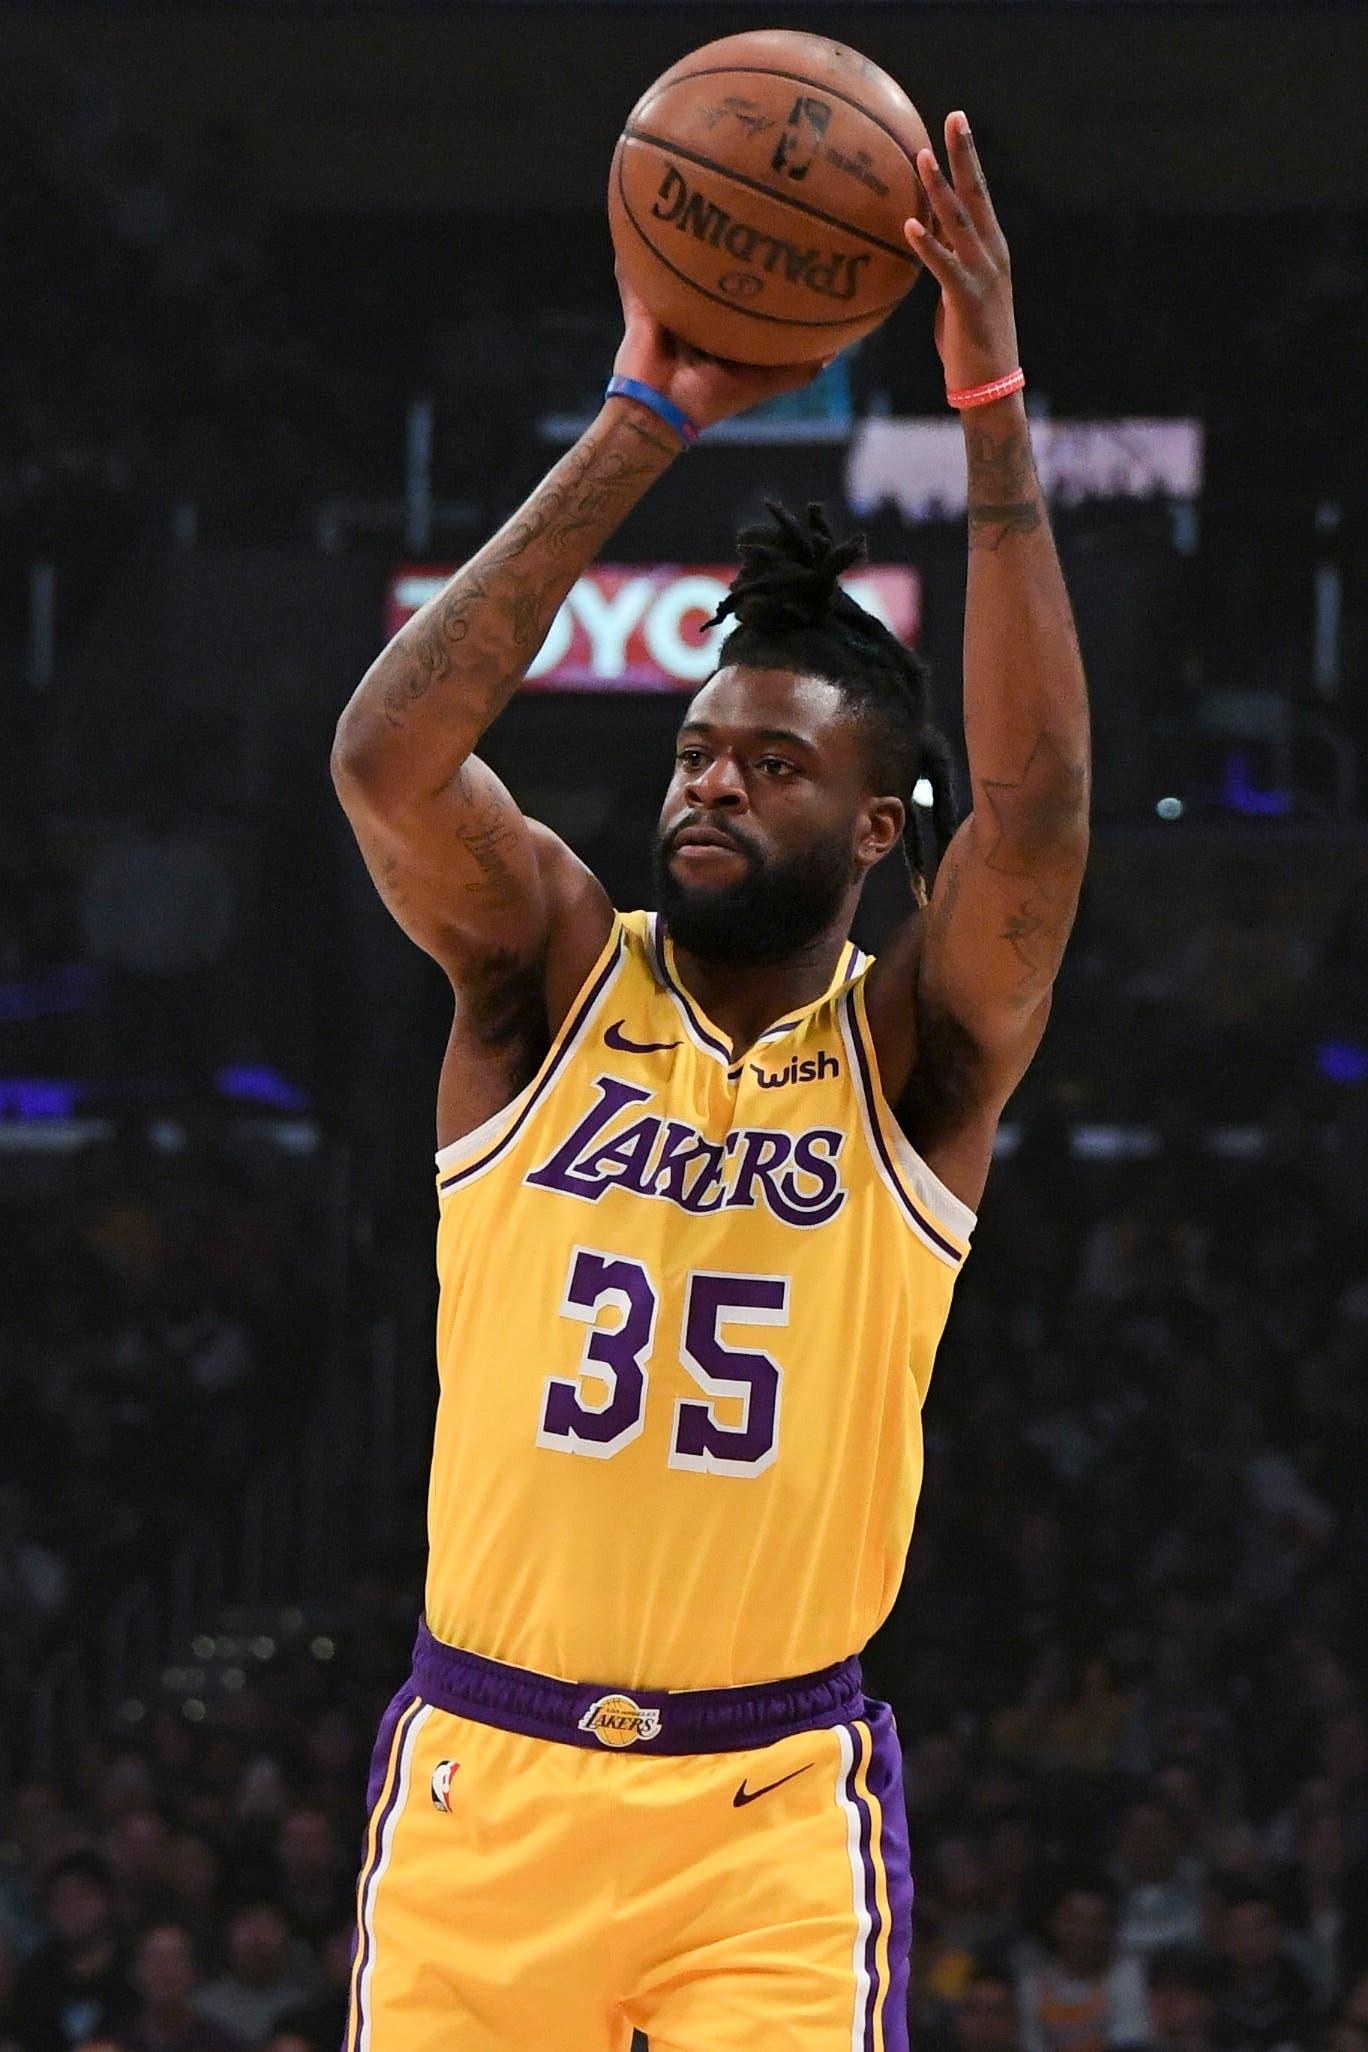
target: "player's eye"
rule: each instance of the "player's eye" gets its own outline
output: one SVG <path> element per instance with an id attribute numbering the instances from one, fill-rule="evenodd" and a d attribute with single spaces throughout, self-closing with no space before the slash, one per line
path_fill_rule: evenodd
<path id="1" fill-rule="evenodd" d="M 696 746 L 685 746 L 676 750 L 676 761 L 678 766 L 686 770 L 694 770 L 703 766 L 707 758 L 704 750 Z"/>
<path id="2" fill-rule="evenodd" d="M 795 766 L 785 759 L 774 756 L 765 756 L 757 760 L 757 765 L 767 776 L 782 777 L 792 772 Z"/>

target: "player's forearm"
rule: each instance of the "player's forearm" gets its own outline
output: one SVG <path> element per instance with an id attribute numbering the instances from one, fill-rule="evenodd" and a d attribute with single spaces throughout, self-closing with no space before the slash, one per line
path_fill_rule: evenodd
<path id="1" fill-rule="evenodd" d="M 567 594 L 613 531 L 678 453 L 678 444 L 642 410 L 620 400 L 609 404 L 515 515 L 393 638 L 367 672 L 339 720 L 333 762 L 343 774 L 397 799 L 439 790 L 449 782 L 517 688 Z"/>
<path id="2" fill-rule="evenodd" d="M 1028 421 L 1019 397 L 966 413 L 964 420 L 968 474 L 969 561 L 964 643 L 964 717 L 976 819 L 985 819 L 1007 859 L 1080 848 L 1086 843 L 1089 784 L 1089 723 L 1085 679 L 1072 613 L 1031 452 Z"/>

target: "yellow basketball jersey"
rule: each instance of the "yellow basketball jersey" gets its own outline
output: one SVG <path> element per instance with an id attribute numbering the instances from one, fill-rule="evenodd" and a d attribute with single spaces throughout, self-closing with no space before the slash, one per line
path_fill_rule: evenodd
<path id="1" fill-rule="evenodd" d="M 500 1114 L 438 1154 L 439 1400 L 429 1502 L 428 1626 L 439 1639 L 496 1660 L 574 1681 L 603 1679 L 645 1689 L 712 1689 L 808 1673 L 858 1651 L 887 1613 L 900 1582 L 922 1476 L 921 1406 L 974 1218 L 911 1150 L 881 1096 L 862 992 L 867 961 L 850 945 L 826 995 L 772 1027 L 740 1061 L 683 988 L 668 939 L 654 914 L 622 915 L 536 1077 Z"/>

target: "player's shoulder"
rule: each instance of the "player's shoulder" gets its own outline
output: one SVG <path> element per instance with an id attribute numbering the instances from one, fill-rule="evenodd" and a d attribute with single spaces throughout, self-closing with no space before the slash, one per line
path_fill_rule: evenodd
<path id="1" fill-rule="evenodd" d="M 614 910 L 607 892 L 595 873 L 556 831 L 541 821 L 528 818 L 526 825 L 549 925 L 584 924 L 595 932 L 600 946 L 613 924 Z"/>
<path id="2" fill-rule="evenodd" d="M 579 894 L 601 898 L 611 917 L 612 908 L 601 882 L 558 832 L 542 821 L 529 817 L 524 822 L 531 842 L 539 879 L 550 903 L 563 895 L 572 896 Z"/>
<path id="3" fill-rule="evenodd" d="M 589 867 L 553 829 L 538 820 L 527 821 L 546 912 L 546 942 L 544 964 L 544 984 L 548 1024 L 553 1034 L 569 1011 L 620 923 L 605 887 Z"/>

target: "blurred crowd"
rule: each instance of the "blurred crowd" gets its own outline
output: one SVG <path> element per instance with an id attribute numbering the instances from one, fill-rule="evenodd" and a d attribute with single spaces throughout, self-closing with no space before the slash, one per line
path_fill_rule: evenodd
<path id="1" fill-rule="evenodd" d="M 149 778 L 138 814 L 112 820 L 83 843 L 60 851 L 32 807 L 17 809 L 0 833 L 0 1076 L 65 1077 L 115 1096 L 136 1076 L 159 1080 L 164 1096 L 178 1089 L 203 1096 L 217 1073 L 242 1048 L 234 974 L 244 911 L 232 844 L 218 820 Z"/>
<path id="2" fill-rule="evenodd" d="M 9 1724 L 43 1660 L 67 1631 L 97 1632 L 108 1601 L 133 1573 L 166 1556 L 195 1521 L 234 1501 L 268 1452 L 295 1431 L 308 1390 L 319 1291 L 318 1226 L 295 1173 L 260 1147 L 246 1156 L 233 1144 L 227 1121 L 207 1115 L 167 1146 L 140 1122 L 92 1142 L 37 1185 L 11 1168 L 0 1187 L 0 1220 L 9 1252 L 0 1304 L 0 1726 Z"/>
<path id="3" fill-rule="evenodd" d="M 241 128 L 227 119 L 206 124 L 174 168 L 156 136 L 130 123 L 103 83 L 56 103 L 40 136 L 16 121 L 5 130 L 0 225 L 8 297 L 24 311 L 0 339 L 0 369 L 10 401 L 10 432 L 0 446 L 0 528 L 24 549 L 61 546 L 68 597 L 129 544 L 141 516 L 186 544 L 203 538 L 314 541 L 326 501 L 396 497 L 402 479 L 407 405 L 420 392 L 433 394 L 443 428 L 437 455 L 446 491 L 475 493 L 477 513 L 519 447 L 532 445 L 537 408 L 589 393 L 601 369 L 583 372 L 585 332 L 601 344 L 592 307 L 553 317 L 535 346 L 526 330 L 516 284 L 493 270 L 490 283 L 459 293 L 432 274 L 421 308 L 411 300 L 413 265 L 442 226 L 351 217 L 292 220 L 267 205 Z"/>
<path id="4" fill-rule="evenodd" d="M 71 1765 L 63 1783 L 29 1782 L 16 1794 L 12 1838 L 0 1859 L 0 2047 L 11 2052 L 239 2052 L 270 2045 L 272 2052 L 334 2052 L 341 2041 L 351 1932 L 351 1898 L 373 1697 L 387 1688 L 413 1627 L 407 1603 L 401 1627 L 393 1593 L 375 1581 L 358 1590 L 351 1629 L 338 1648 L 335 1683 L 302 1642 L 248 1682 L 220 1724 L 191 1726 L 175 1705 L 152 1710 L 139 1743 L 94 1741 Z"/>
<path id="5" fill-rule="evenodd" d="M 1211 1125 L 1231 1120 L 1259 1130 L 1290 1090 L 1309 1118 L 1354 1129 L 1363 1119 L 1360 1084 L 1368 1075 L 1368 915 L 1361 886 L 1349 875 L 1328 905 L 1298 901 L 1288 885 L 1297 868 L 1274 839 L 1260 850 L 1254 830 L 1241 857 L 1224 865 L 1208 848 L 1188 850 L 1189 894 L 1164 910 L 1170 879 L 1137 874 L 1123 901 L 1115 885 L 1107 896 L 1089 882 L 1059 980 L 1050 1033 L 1014 1109 L 1037 1104 L 1052 1087 L 1069 1095 L 1078 1117 L 1129 1120 L 1149 1128 L 1170 1092 L 1185 1096 Z M 1148 946 L 1138 946 L 1139 929 L 1149 922 Z M 1156 907 L 1167 931 L 1157 935 Z"/>
<path id="6" fill-rule="evenodd" d="M 198 137 L 193 162 L 177 180 L 167 176 L 156 139 L 125 123 L 116 108 L 75 98 L 63 107 L 40 143 L 13 124 L 5 133 L 4 238 L 12 291 L 25 317 L 9 325 L 0 352 L 15 428 L 0 468 L 0 512 L 57 524 L 95 543 L 114 500 L 128 507 L 202 499 L 208 513 L 260 509 L 300 485 L 314 490 L 326 483 L 323 453 L 343 423 L 329 413 L 347 379 L 347 349 L 322 349 L 308 293 L 291 294 L 273 262 L 269 226 L 239 132 L 230 122 L 213 123 Z"/>
<path id="7" fill-rule="evenodd" d="M 917 1898 L 914 1976 L 921 2043 L 969 2052 L 1092 2052 L 1128 2044 L 1227 2052 L 1315 2046 L 1361 2052 L 1368 2015 L 1368 1707 L 1363 1635 L 1368 1555 L 1356 1451 L 1368 1420 L 1368 1265 L 1351 1165 L 1357 1143 L 1286 1096 L 1271 1118 L 1267 1151 L 1245 1160 L 1207 1153 L 1181 1105 L 1161 1109 L 1166 1150 L 1153 1164 L 1081 1162 L 1067 1149 L 1059 1110 L 1043 1107 L 1011 1162 L 995 1171 L 927 1407 L 927 1484 L 904 1595 L 868 1666 L 898 1708 L 906 1751 Z"/>
<path id="8" fill-rule="evenodd" d="M 994 1177 L 927 1405 L 927 1482 L 903 1598 L 866 1658 L 869 1685 L 893 1700 L 904 1743 L 915 1875 L 914 2005 L 919 2045 L 944 2052 L 1368 2052 L 1368 1699 L 1362 1635 L 1368 1556 L 1357 1458 L 1368 1419 L 1368 1265 L 1347 1138 L 1287 1098 L 1258 1157 L 1210 1155 L 1178 1105 L 1164 1110 L 1165 1152 L 1155 1163 L 1082 1161 L 1067 1148 L 1065 1109 L 1045 1104 Z M 207 1721 L 190 1725 L 172 1700 L 153 1710 L 139 1736 L 97 1739 L 54 1780 L 21 1788 L 0 1876 L 0 2047 L 10 2052 L 336 2052 L 368 1750 L 383 1704 L 404 1676 L 421 1583 L 421 1478 L 415 1472 L 404 1546 L 357 1590 L 332 1660 L 285 1651 Z M 69 1377 L 96 1421 L 75 1437 L 94 1517 L 117 1460 L 106 1407 L 153 1386 L 169 1401 L 139 1463 L 184 1430 L 185 1406 L 219 1403 L 252 1358 L 230 1329 L 251 1322 L 251 1290 L 282 1261 L 236 1260 L 213 1300 L 229 1331 L 205 1329 L 205 1363 L 229 1363 L 228 1382 L 148 1338 L 120 1294 L 148 1229 L 147 1209 L 104 1194 L 52 1243 L 49 1257 L 117 1294 L 99 1345 L 59 1303 L 30 1340 L 52 1386 Z M 60 1605 L 62 1580 L 87 1574 L 86 1551 L 30 1555 L 28 1614 Z"/>

